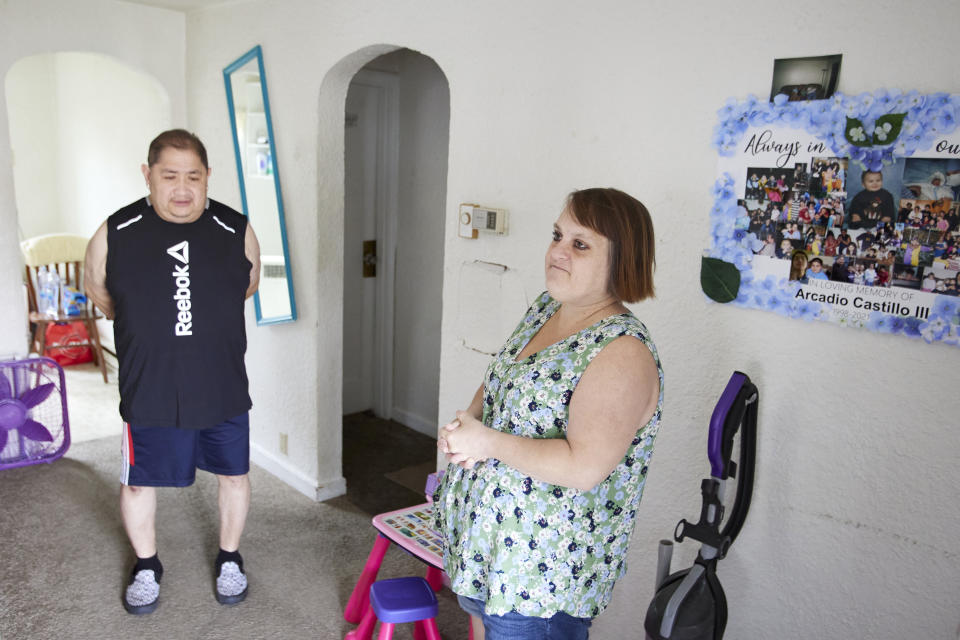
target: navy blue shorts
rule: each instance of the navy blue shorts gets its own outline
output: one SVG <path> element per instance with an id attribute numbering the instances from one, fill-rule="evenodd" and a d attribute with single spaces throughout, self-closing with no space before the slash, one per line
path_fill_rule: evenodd
<path id="1" fill-rule="evenodd" d="M 219 475 L 243 475 L 249 472 L 249 417 L 247 412 L 215 426 L 205 429 L 184 429 L 173 427 L 144 427 L 124 423 L 122 447 L 123 468 L 121 482 L 128 486 L 184 487 L 193 484 L 197 468 Z"/>

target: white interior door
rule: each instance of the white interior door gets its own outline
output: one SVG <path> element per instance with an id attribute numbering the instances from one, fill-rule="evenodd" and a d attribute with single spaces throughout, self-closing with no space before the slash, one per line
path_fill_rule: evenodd
<path id="1" fill-rule="evenodd" d="M 371 409 L 379 416 L 389 417 L 392 402 L 393 252 L 395 232 L 392 225 L 395 218 L 396 132 L 396 78 L 387 73 L 360 71 L 349 87 L 346 103 L 345 145 L 344 292 L 343 353 L 343 410 L 345 414 Z M 363 277 L 363 243 L 372 240 L 377 242 L 376 277 Z"/>

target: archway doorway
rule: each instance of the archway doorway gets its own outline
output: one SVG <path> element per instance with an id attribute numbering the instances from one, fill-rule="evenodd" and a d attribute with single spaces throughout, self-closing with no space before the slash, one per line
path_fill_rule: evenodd
<path id="1" fill-rule="evenodd" d="M 147 147 L 151 139 L 170 126 L 171 112 L 168 94 L 155 78 L 105 54 L 78 52 L 58 52 L 24 57 L 12 65 L 4 79 L 11 145 L 15 159 L 13 172 L 20 239 L 48 233 L 72 233 L 91 236 L 106 216 L 145 192 L 139 165 L 145 161 Z"/>
<path id="2" fill-rule="evenodd" d="M 344 474 L 351 497 L 366 484 L 378 488 L 370 510 L 384 510 L 392 499 L 409 501 L 413 489 L 421 496 L 426 471 L 435 460 L 434 442 L 437 424 L 447 158 L 449 135 L 449 88 L 445 76 L 432 59 L 405 48 L 373 59 L 352 78 L 345 103 L 343 390 L 344 432 Z"/>
<path id="3" fill-rule="evenodd" d="M 171 109 L 168 94 L 157 79 L 110 56 L 88 52 L 55 52 L 24 57 L 12 65 L 3 79 L 13 163 L 14 198 L 16 203 L 18 241 L 55 232 L 90 237 L 108 215 L 146 193 L 139 165 L 145 161 L 148 144 L 159 132 L 171 127 Z M 89 364 L 66 367 L 71 439 L 75 442 L 116 434 L 118 422 L 103 417 L 115 414 L 120 400 L 114 379 L 106 386 L 98 369 Z M 114 352 L 112 325 L 101 319 L 99 332 L 104 346 Z"/>

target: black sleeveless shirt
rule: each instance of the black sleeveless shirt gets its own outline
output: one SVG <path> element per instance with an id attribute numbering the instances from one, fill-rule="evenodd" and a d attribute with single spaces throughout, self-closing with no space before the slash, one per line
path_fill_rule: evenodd
<path id="1" fill-rule="evenodd" d="M 223 204 L 210 200 L 202 216 L 192 223 L 175 223 L 162 220 L 145 197 L 123 208 L 108 218 L 106 285 L 115 306 L 114 332 L 119 366 L 120 414 L 126 422 L 141 426 L 174 426 L 184 428 L 209 428 L 249 410 L 251 406 L 244 360 L 246 347 L 244 304 L 252 264 L 245 256 L 246 217 Z"/>

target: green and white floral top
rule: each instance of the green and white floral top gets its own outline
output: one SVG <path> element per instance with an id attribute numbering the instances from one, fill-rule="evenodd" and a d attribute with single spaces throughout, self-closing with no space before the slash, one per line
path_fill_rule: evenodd
<path id="1" fill-rule="evenodd" d="M 661 392 L 652 418 L 637 433 L 621 462 L 602 483 L 587 491 L 539 482 L 492 458 L 469 470 L 450 464 L 435 497 L 436 525 L 446 543 L 444 565 L 455 593 L 485 601 L 487 614 L 502 615 L 513 610 L 527 616 L 548 617 L 562 611 L 577 617 L 595 618 L 609 603 L 615 582 L 626 572 L 626 556 L 661 415 L 663 395 L 663 373 L 655 347 L 642 323 L 630 313 L 609 317 L 516 363 L 515 357 L 560 306 L 545 292 L 539 297 L 486 371 L 482 423 L 500 431 L 531 438 L 560 438 L 566 435 L 570 401 L 579 379 L 592 359 L 611 341 L 622 336 L 633 336 L 647 345 L 657 363 Z"/>

